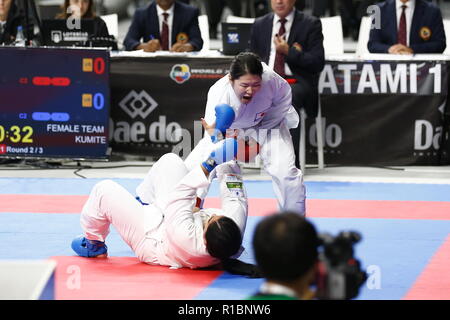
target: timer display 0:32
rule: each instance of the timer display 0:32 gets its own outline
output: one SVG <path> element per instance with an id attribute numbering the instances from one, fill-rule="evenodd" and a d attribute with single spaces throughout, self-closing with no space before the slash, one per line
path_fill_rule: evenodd
<path id="1" fill-rule="evenodd" d="M 20 127 L 16 125 L 11 126 L 7 131 L 4 127 L 5 126 L 0 125 L 0 143 L 4 141 L 5 139 L 8 140 L 13 143 L 33 143 L 32 134 L 33 136 L 33 127 L 29 126 Z"/>

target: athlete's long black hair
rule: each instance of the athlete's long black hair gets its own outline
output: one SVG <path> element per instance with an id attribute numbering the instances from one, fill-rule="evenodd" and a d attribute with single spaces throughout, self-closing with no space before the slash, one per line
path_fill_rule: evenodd
<path id="1" fill-rule="evenodd" d="M 239 260 L 230 258 L 237 254 L 241 247 L 242 241 L 242 236 L 239 228 L 233 220 L 227 217 L 221 217 L 208 225 L 208 227 L 205 233 L 206 247 L 209 254 L 214 257 L 220 260 L 223 268 L 226 271 L 233 274 L 245 275 L 254 278 L 261 277 L 259 270 L 255 265 L 245 263 Z"/>

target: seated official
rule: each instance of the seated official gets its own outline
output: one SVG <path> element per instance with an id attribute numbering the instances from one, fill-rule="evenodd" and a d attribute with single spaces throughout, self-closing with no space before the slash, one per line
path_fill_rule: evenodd
<path id="1" fill-rule="evenodd" d="M 251 51 L 259 55 L 264 62 L 281 76 L 288 79 L 292 89 L 292 103 L 298 113 L 303 108 L 309 118 L 316 118 L 318 113 L 318 82 L 320 74 L 325 64 L 322 28 L 320 19 L 305 14 L 295 8 L 296 0 L 272 0 L 271 4 L 273 12 L 256 19 L 252 27 L 250 45 Z M 300 130 L 299 126 L 290 130 L 296 156 L 296 167 L 300 169 L 299 156 L 299 140 Z"/>
<path id="2" fill-rule="evenodd" d="M 199 9 L 189 5 L 171 0 L 156 0 L 145 8 L 137 9 L 133 18 L 127 34 L 124 41 L 124 45 L 127 51 L 138 50 L 143 50 L 146 52 L 153 52 L 161 50 L 169 50 L 173 52 L 183 52 L 198 51 L 202 49 L 203 43 L 198 22 Z"/>
<path id="3" fill-rule="evenodd" d="M 319 240 L 314 226 L 304 218 L 295 213 L 284 212 L 270 216 L 261 221 L 257 226 L 253 238 L 253 244 L 254 254 L 257 266 L 266 280 L 260 288 L 258 293 L 248 299 L 252 300 L 309 300 L 315 298 L 315 292 L 310 289 L 310 286 L 314 284 L 317 266 Z"/>
<path id="4" fill-rule="evenodd" d="M 109 34 L 107 26 L 104 20 L 97 16 L 95 12 L 94 4 L 94 0 L 65 0 L 62 8 L 62 12 L 55 18 L 62 19 L 66 19 L 70 17 L 77 17 L 83 19 L 94 19 L 94 30 L 93 34 L 88 35 L 92 38 L 108 38 Z"/>
<path id="5" fill-rule="evenodd" d="M 424 0 L 388 0 L 379 4 L 381 15 L 379 23 L 380 28 L 375 28 L 371 30 L 368 45 L 369 52 L 374 53 L 406 54 L 425 53 L 442 53 L 446 47 L 446 38 L 444 29 L 442 16 L 439 8 L 433 4 Z"/>
<path id="6" fill-rule="evenodd" d="M 0 45 L 10 45 L 14 44 L 19 26 L 22 26 L 23 30 L 23 34 L 26 39 L 25 24 L 25 18 L 22 12 L 20 12 L 15 2 L 18 0 L 0 0 Z M 33 26 L 29 25 L 30 30 L 33 30 Z M 31 31 L 30 35 L 33 35 L 33 39 L 35 34 Z"/>

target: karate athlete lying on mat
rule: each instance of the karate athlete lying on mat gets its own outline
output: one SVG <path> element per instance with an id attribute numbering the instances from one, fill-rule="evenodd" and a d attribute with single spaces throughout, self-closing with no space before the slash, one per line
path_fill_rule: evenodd
<path id="1" fill-rule="evenodd" d="M 79 255 L 85 257 L 107 257 L 107 248 L 105 241 L 112 223 L 123 239 L 131 248 L 142 262 L 155 265 L 163 265 L 175 268 L 185 267 L 194 268 L 203 268 L 222 263 L 223 268 L 231 273 L 247 275 L 253 277 L 259 277 L 256 267 L 234 259 L 242 253 L 241 245 L 247 218 L 247 199 L 241 176 L 237 173 L 239 166 L 233 160 L 237 152 L 237 143 L 235 139 L 230 138 L 218 142 L 215 149 L 203 163 L 189 172 L 182 159 L 170 153 L 163 156 L 154 164 L 143 181 L 136 189 L 138 197 L 134 197 L 125 189 L 111 180 L 105 180 L 95 185 L 81 212 L 81 225 L 85 233 L 72 241 L 72 249 Z M 209 174 L 217 166 L 216 173 L 220 183 L 220 191 L 223 209 L 204 209 L 198 212 L 193 213 L 197 189 L 207 187 L 210 182 L 208 178 Z"/>
<path id="2" fill-rule="evenodd" d="M 230 73 L 219 80 L 209 89 L 204 121 L 209 125 L 213 125 L 217 113 L 216 106 L 222 104 L 228 104 L 234 109 L 235 117 L 229 127 L 250 138 L 250 142 L 258 143 L 260 147 L 260 155 L 266 172 L 272 177 L 274 191 L 277 198 L 280 209 L 297 212 L 301 215 L 305 215 L 305 189 L 302 171 L 295 167 L 295 155 L 289 128 L 296 128 L 299 122 L 299 117 L 292 104 L 292 97 L 291 88 L 287 81 L 281 77 L 260 60 L 256 54 L 245 52 L 236 56 L 230 66 Z M 206 134 L 184 161 L 189 170 L 202 162 L 205 156 L 209 154 L 214 142 Z M 199 198 L 203 198 L 206 193 L 199 192 Z"/>

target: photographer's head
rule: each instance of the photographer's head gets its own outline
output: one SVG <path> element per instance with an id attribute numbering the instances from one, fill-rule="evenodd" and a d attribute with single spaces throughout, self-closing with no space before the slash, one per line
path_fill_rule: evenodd
<path id="1" fill-rule="evenodd" d="M 295 292 L 296 297 L 300 299 L 311 298 L 311 293 L 308 287 L 314 282 L 315 276 L 315 268 L 318 257 L 318 238 L 316 230 L 314 226 L 304 218 L 295 213 L 287 212 L 276 214 L 264 219 L 256 228 L 253 239 L 253 243 L 254 253 L 257 264 L 266 280 L 268 285 L 275 284 L 284 286 Z"/>

